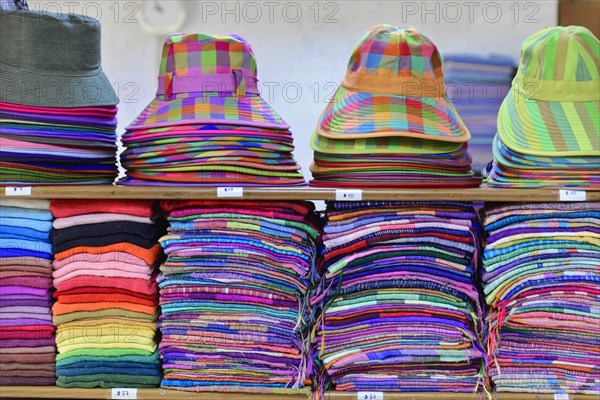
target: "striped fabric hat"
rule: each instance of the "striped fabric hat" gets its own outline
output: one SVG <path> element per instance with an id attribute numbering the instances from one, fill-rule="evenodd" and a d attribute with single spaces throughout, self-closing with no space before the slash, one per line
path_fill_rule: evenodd
<path id="1" fill-rule="evenodd" d="M 427 38 L 413 28 L 401 28 L 390 25 L 379 25 L 370 29 L 355 48 L 348 64 L 346 75 L 332 100 L 327 106 L 320 119 L 317 132 L 320 136 L 333 139 L 358 139 L 372 137 L 410 137 L 451 142 L 465 142 L 471 137 L 446 94 L 442 70 L 442 59 L 435 45 Z"/>
<path id="2" fill-rule="evenodd" d="M 567 27 L 548 27 L 536 33 L 524 41 L 521 47 L 521 62 L 511 90 L 505 99 L 500 109 L 498 119 L 498 133 L 503 144 L 518 153 L 541 156 L 597 156 L 600 151 L 600 42 L 587 28 L 575 26 Z"/>
<path id="3" fill-rule="evenodd" d="M 203 123 L 218 123 L 284 129 L 290 128 L 273 109 L 259 96 L 256 60 L 250 44 L 243 38 L 237 35 L 225 36 L 215 36 L 203 34 L 185 34 L 177 33 L 168 37 L 164 43 L 156 97 L 127 129 L 131 130 Z"/>

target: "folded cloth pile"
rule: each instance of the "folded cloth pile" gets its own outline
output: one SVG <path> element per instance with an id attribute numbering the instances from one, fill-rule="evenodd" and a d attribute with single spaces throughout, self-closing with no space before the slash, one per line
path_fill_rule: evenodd
<path id="1" fill-rule="evenodd" d="M 474 54 L 445 54 L 443 67 L 447 88 L 448 96 L 452 101 L 472 136 L 469 142 L 469 149 L 472 156 L 475 169 L 482 171 L 493 157 L 492 152 L 492 143 L 497 130 L 496 125 L 499 107 L 509 91 L 513 76 L 514 62 L 511 57 L 499 55 L 482 56 Z"/>
<path id="2" fill-rule="evenodd" d="M 175 34 L 168 37 L 164 44 L 156 97 L 127 129 L 122 139 L 127 148 L 121 156 L 121 162 L 128 175 L 122 184 L 137 185 L 202 185 L 233 184 L 240 186 L 306 184 L 292 153 L 294 147 L 289 127 L 259 94 L 257 83 L 257 65 L 251 45 L 241 36 L 214 36 L 202 34 Z"/>
<path id="3" fill-rule="evenodd" d="M 95 19 L 79 15 L 29 11 L 0 12 L 0 37 L 19 37 L 18 45 L 9 39 L 0 41 L 0 172 L 0 182 L 15 184 L 89 184 L 112 183 L 117 176 L 116 155 L 117 148 L 116 119 L 118 98 L 100 67 L 100 23 Z"/>
<path id="4" fill-rule="evenodd" d="M 51 235 L 55 256 L 53 272 L 56 302 L 53 307 L 54 322 L 57 327 L 56 338 L 58 353 L 56 360 L 57 385 L 63 387 L 156 387 L 160 384 L 161 374 L 156 341 L 155 341 L 158 301 L 155 269 L 161 260 L 162 252 L 158 240 L 159 230 L 155 223 L 153 204 L 149 201 L 105 200 L 96 202 L 85 200 L 52 200 L 50 208 L 55 218 Z"/>
<path id="5" fill-rule="evenodd" d="M 161 314 L 159 325 L 162 336 L 159 353 L 163 361 L 164 378 L 160 387 L 194 391 L 224 391 L 284 393 L 310 392 L 308 380 L 312 373 L 312 362 L 308 362 L 309 336 L 308 328 L 310 315 L 307 293 L 316 279 L 315 269 L 316 243 L 319 233 L 314 220 L 312 203 L 300 202 L 204 201 L 163 201 L 162 206 L 168 215 L 169 231 L 160 241 L 168 257 L 162 266 L 159 278 Z"/>
<path id="6" fill-rule="evenodd" d="M 44 200 L 0 199 L 0 385 L 51 386 L 55 385 L 55 361 L 56 351 L 51 312 L 52 262 L 52 251 L 49 238 L 52 221 L 52 215 L 49 210 L 49 201 Z"/>
<path id="7" fill-rule="evenodd" d="M 477 259 L 477 216 L 471 205 L 460 203 L 423 203 L 357 202 L 357 203 L 328 203 L 323 239 L 323 254 L 319 268 L 323 274 L 323 281 L 310 302 L 317 308 L 322 309 L 313 338 L 315 356 L 323 374 L 318 386 L 320 392 L 332 386 L 343 391 L 401 391 L 405 392 L 434 391 L 469 392 L 484 390 L 485 353 L 479 339 L 482 309 L 475 283 Z"/>
<path id="8" fill-rule="evenodd" d="M 600 349 L 598 342 L 600 331 L 600 203 L 551 203 L 547 204 L 522 204 L 496 207 L 486 210 L 485 229 L 488 235 L 486 247 L 483 253 L 483 288 L 487 304 L 491 307 L 488 317 L 488 336 L 489 376 L 498 392 L 571 393 L 600 394 Z"/>
<path id="9" fill-rule="evenodd" d="M 496 187 L 563 187 L 600 188 L 600 41 L 586 28 L 574 26 L 545 28 L 525 40 L 521 47 L 521 62 L 511 89 L 501 106 L 498 117 L 498 132 L 494 141 L 494 159 L 488 178 L 489 185 Z"/>
<path id="10" fill-rule="evenodd" d="M 389 25 L 379 25 L 370 29 L 357 45 L 349 61 L 345 78 L 321 116 L 310 143 L 315 153 L 311 170 L 314 180 L 309 183 L 313 186 L 340 187 L 475 187 L 480 185 L 481 179 L 474 176 L 466 143 L 470 135 L 447 95 L 442 70 L 442 59 L 435 45 L 427 38 L 412 28 L 400 28 Z"/>

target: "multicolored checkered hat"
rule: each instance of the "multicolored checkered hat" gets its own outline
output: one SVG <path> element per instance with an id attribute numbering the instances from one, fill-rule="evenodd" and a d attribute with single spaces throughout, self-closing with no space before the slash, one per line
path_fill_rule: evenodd
<path id="1" fill-rule="evenodd" d="M 348 64 L 346 75 L 336 93 L 321 116 L 317 130 L 318 135 L 332 139 L 359 139 L 373 137 L 411 137 L 451 142 L 466 142 L 471 136 L 446 94 L 442 69 L 442 59 L 435 45 L 427 38 L 413 28 L 401 28 L 390 25 L 379 25 L 370 29 L 355 48 Z"/>
<path id="2" fill-rule="evenodd" d="M 332 139 L 320 136 L 315 131 L 311 137 L 310 147 L 317 152 L 331 155 L 336 154 L 349 155 L 347 154 L 361 155 L 371 155 L 375 154 L 380 155 L 388 154 L 399 155 L 419 155 L 453 153 L 464 147 L 464 143 L 436 141 L 432 140 L 424 140 L 412 137 L 389 137 L 350 139 Z"/>
<path id="3" fill-rule="evenodd" d="M 519 153 L 537 156 L 597 156 L 600 152 L 600 42 L 588 29 L 576 26 L 545 28 L 526 39 L 521 46 L 521 62 L 511 90 L 503 102 L 498 115 L 498 135 L 505 146 Z"/>
<path id="4" fill-rule="evenodd" d="M 281 118 L 259 95 L 256 60 L 250 44 L 243 38 L 237 35 L 225 36 L 215 36 L 203 34 L 184 34 L 178 33 L 170 36 L 165 40 L 159 74 L 156 97 L 127 129 L 134 130 L 187 124 L 218 123 L 281 129 L 290 128 Z"/>

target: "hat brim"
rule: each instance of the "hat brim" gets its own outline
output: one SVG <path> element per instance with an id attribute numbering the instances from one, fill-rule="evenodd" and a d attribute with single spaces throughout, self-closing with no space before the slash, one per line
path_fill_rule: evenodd
<path id="1" fill-rule="evenodd" d="M 421 140 L 410 137 L 405 138 L 393 137 L 350 139 L 345 140 L 341 139 L 331 139 L 321 136 L 315 131 L 311 138 L 310 145 L 312 149 L 318 152 L 328 154 L 392 154 L 399 155 L 403 154 L 410 155 L 440 154 L 453 153 L 459 150 L 463 145 L 462 143 L 444 142 L 428 140 Z"/>
<path id="2" fill-rule="evenodd" d="M 318 134 L 323 137 L 333 139 L 353 139 L 383 137 L 411 137 L 431 140 L 462 143 L 468 141 L 470 134 L 452 104 L 446 96 L 440 97 L 419 97 L 392 95 L 383 95 L 353 91 L 340 86 L 321 116 L 317 129 Z"/>
<path id="3" fill-rule="evenodd" d="M 519 153 L 537 156 L 597 156 L 600 151 L 600 101 L 577 102 L 539 101 L 525 98 L 511 90 L 501 105 L 498 116 L 498 132 L 503 144 L 512 150 Z"/>
<path id="4" fill-rule="evenodd" d="M 288 129 L 289 127 L 268 103 L 258 95 L 248 95 L 244 97 L 225 95 L 205 96 L 191 96 L 167 100 L 160 97 L 155 98 L 132 123 L 125 129 L 132 130 L 166 127 L 177 125 L 206 124 L 230 124 L 277 129 Z"/>
<path id="5" fill-rule="evenodd" d="M 84 75 L 71 75 L 47 74 L 23 70 L 0 62 L 0 101 L 9 103 L 32 106 L 59 108 L 90 107 L 97 106 L 114 106 L 118 104 L 119 100 L 110 82 L 101 69 L 94 74 Z"/>

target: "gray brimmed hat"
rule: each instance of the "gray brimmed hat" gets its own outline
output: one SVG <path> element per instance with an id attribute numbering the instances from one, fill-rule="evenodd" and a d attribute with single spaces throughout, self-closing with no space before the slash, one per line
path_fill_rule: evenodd
<path id="1" fill-rule="evenodd" d="M 119 101 L 110 83 L 101 68 L 101 45 L 100 24 L 98 20 L 85 16 L 73 14 L 55 14 L 46 12 L 24 11 L 0 11 L 0 101 L 24 105 L 50 107 L 65 107 L 115 106 Z"/>

